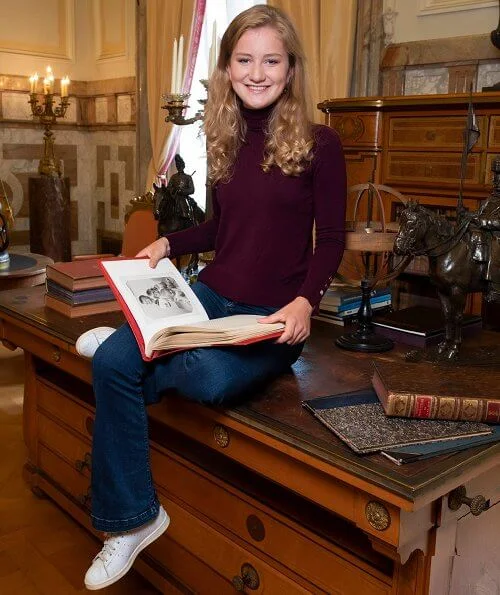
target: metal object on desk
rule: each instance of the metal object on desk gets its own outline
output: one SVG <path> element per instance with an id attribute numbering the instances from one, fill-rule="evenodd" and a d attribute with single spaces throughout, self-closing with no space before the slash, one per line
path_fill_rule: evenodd
<path id="1" fill-rule="evenodd" d="M 352 228 L 346 229 L 346 249 L 362 254 L 363 269 L 361 273 L 361 303 L 357 316 L 358 327 L 352 332 L 344 334 L 334 342 L 337 346 L 347 350 L 374 353 L 392 350 L 394 344 L 391 339 L 376 334 L 372 321 L 372 311 L 370 300 L 372 290 L 382 281 L 387 281 L 393 278 L 404 265 L 404 260 L 388 274 L 384 275 L 389 263 L 388 257 L 391 253 L 396 235 L 396 229 L 385 221 L 384 207 L 381 192 L 385 192 L 396 197 L 404 203 L 403 195 L 390 187 L 371 183 L 352 186 L 349 191 L 357 194 L 354 210 Z M 367 214 L 365 223 L 357 220 L 357 213 L 363 197 L 367 197 Z M 373 221 L 374 204 L 378 205 L 380 221 Z"/>
<path id="2" fill-rule="evenodd" d="M 46 266 L 54 261 L 52 259 L 43 255 L 31 253 L 10 253 L 10 259 L 7 267 L 0 270 L 0 290 L 11 289 L 41 285 L 45 282 L 46 274 Z"/>

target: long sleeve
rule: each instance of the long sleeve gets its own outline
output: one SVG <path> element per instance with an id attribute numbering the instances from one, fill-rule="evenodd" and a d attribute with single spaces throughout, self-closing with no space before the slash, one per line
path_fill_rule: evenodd
<path id="1" fill-rule="evenodd" d="M 307 298 L 313 307 L 318 304 L 337 270 L 342 258 L 345 244 L 345 218 L 347 186 L 345 161 L 342 146 L 338 137 L 332 130 L 322 126 L 318 131 L 317 144 L 313 166 L 313 196 L 315 231 L 315 246 L 314 253 L 311 259 L 306 277 L 297 295 Z"/>

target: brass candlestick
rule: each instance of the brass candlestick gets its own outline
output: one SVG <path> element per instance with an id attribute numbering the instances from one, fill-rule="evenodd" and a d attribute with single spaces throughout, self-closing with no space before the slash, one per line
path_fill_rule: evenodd
<path id="1" fill-rule="evenodd" d="M 61 176 L 60 163 L 55 157 L 54 152 L 54 135 L 51 128 L 56 122 L 57 118 L 63 118 L 69 105 L 69 100 L 67 96 L 62 96 L 60 104 L 56 107 L 53 107 L 55 102 L 53 93 L 46 93 L 44 96 L 44 102 L 40 105 L 36 92 L 31 92 L 29 101 L 33 116 L 38 117 L 45 129 L 44 136 L 44 146 L 43 155 L 40 161 L 38 171 L 41 175 L 57 176 Z"/>
<path id="2" fill-rule="evenodd" d="M 176 94 L 166 94 L 162 96 L 166 103 L 162 108 L 168 111 L 165 121 L 178 125 L 188 125 L 200 120 L 203 118 L 203 113 L 199 110 L 192 118 L 185 118 L 184 114 L 186 109 L 190 106 L 186 103 L 190 96 L 189 92 Z"/>

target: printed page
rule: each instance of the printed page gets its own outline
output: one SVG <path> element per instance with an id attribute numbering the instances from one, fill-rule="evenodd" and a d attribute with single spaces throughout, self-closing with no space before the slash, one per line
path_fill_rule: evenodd
<path id="1" fill-rule="evenodd" d="M 208 320 L 208 316 L 199 300 L 176 268 L 169 259 L 165 258 L 160 261 L 155 269 L 149 268 L 149 259 L 127 259 L 105 260 L 102 263 L 129 309 L 144 339 L 146 355 L 151 355 L 151 350 L 148 344 L 155 333 L 167 327 L 196 323 Z"/>

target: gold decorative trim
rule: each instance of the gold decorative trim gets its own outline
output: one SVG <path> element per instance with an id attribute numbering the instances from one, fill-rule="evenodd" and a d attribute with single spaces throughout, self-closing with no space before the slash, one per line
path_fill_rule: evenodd
<path id="1" fill-rule="evenodd" d="M 390 526 L 391 522 L 391 517 L 389 512 L 385 505 L 380 502 L 376 501 L 370 501 L 366 504 L 365 511 L 365 515 L 370 525 L 374 528 L 379 531 L 384 531 Z"/>
<path id="2" fill-rule="evenodd" d="M 216 444 L 222 448 L 226 448 L 230 442 L 230 438 L 228 430 L 224 426 L 220 425 L 215 425 L 213 430 L 213 434 Z"/>

